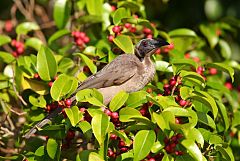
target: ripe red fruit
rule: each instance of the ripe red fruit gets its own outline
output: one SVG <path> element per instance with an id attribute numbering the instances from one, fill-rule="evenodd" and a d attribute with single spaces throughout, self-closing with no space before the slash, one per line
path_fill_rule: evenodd
<path id="1" fill-rule="evenodd" d="M 109 149 L 108 152 L 108 157 L 114 157 L 115 155 L 115 154 L 112 149 Z"/>
<path id="2" fill-rule="evenodd" d="M 202 75 L 204 70 L 205 69 L 201 66 L 199 66 L 196 71 L 198 74 Z"/>
<path id="3" fill-rule="evenodd" d="M 135 33 L 137 29 L 135 28 L 137 27 L 131 27 L 130 32 Z"/>
<path id="4" fill-rule="evenodd" d="M 149 158 L 148 161 L 156 161 L 155 158 Z"/>
<path id="5" fill-rule="evenodd" d="M 222 32 L 221 29 L 217 29 L 216 31 L 216 35 L 219 36 L 223 33 Z"/>
<path id="6" fill-rule="evenodd" d="M 66 99 L 65 102 L 66 107 L 67 106 L 71 106 L 72 102 L 70 99 Z"/>
<path id="7" fill-rule="evenodd" d="M 116 34 L 120 32 L 121 31 L 121 27 L 119 26 L 114 26 L 112 29 L 112 31 Z"/>
<path id="8" fill-rule="evenodd" d="M 16 42 L 17 42 L 14 38 L 11 42 L 11 44 L 14 48 L 16 46 Z"/>
<path id="9" fill-rule="evenodd" d="M 146 92 L 151 93 L 153 92 L 152 88 L 148 88 L 146 91 Z"/>
<path id="10" fill-rule="evenodd" d="M 171 145 L 168 145 L 163 148 L 165 149 L 167 153 L 170 153 L 174 150 L 169 146 Z"/>
<path id="11" fill-rule="evenodd" d="M 120 118 L 119 117 L 119 116 L 117 112 L 112 112 L 111 117 L 111 118 L 116 119 Z"/>
<path id="12" fill-rule="evenodd" d="M 169 86 L 173 86 L 172 87 L 176 85 L 176 80 L 172 80 L 172 78 L 169 83 L 171 85 Z"/>
<path id="13" fill-rule="evenodd" d="M 232 83 L 228 82 L 226 82 L 225 85 L 225 87 L 229 89 L 229 90 L 233 89 Z"/>
<path id="14" fill-rule="evenodd" d="M 108 37 L 108 41 L 111 42 L 113 42 L 114 36 L 113 35 L 109 35 Z"/>
<path id="15" fill-rule="evenodd" d="M 176 135 L 177 139 L 180 139 L 184 136 L 180 133 L 179 133 Z"/>
<path id="16" fill-rule="evenodd" d="M 111 134 L 110 137 L 111 140 L 117 140 L 118 136 L 114 134 Z"/>
<path id="17" fill-rule="evenodd" d="M 75 136 L 75 131 L 69 130 L 67 133 L 66 139 L 68 140 L 72 140 Z"/>
<path id="18" fill-rule="evenodd" d="M 175 143 L 171 143 L 170 146 L 173 150 L 176 146 L 176 144 Z"/>
<path id="19" fill-rule="evenodd" d="M 5 23 L 5 26 L 4 27 L 6 32 L 11 32 L 13 28 L 13 25 L 11 20 L 7 20 Z"/>
<path id="20" fill-rule="evenodd" d="M 193 57 L 193 59 L 192 57 L 193 61 L 198 62 L 196 63 L 200 62 L 200 58 L 198 57 Z"/>
<path id="21" fill-rule="evenodd" d="M 175 151 L 175 154 L 179 156 L 179 155 L 183 155 L 183 152 L 181 151 Z"/>
<path id="22" fill-rule="evenodd" d="M 157 49 L 155 53 L 158 55 L 162 54 L 161 53 L 161 49 L 159 49 L 161 48 Z"/>
<path id="23" fill-rule="evenodd" d="M 79 111 L 84 113 L 86 110 L 86 108 L 82 107 L 79 109 Z"/>
<path id="24" fill-rule="evenodd" d="M 53 83 L 51 80 L 48 84 L 49 87 L 52 87 Z"/>
<path id="25" fill-rule="evenodd" d="M 111 7 L 112 11 L 115 11 L 116 10 L 116 6 L 112 5 Z"/>
<path id="26" fill-rule="evenodd" d="M 120 148 L 120 151 L 123 152 L 127 152 L 128 150 L 128 148 L 127 147 L 124 147 Z"/>
<path id="27" fill-rule="evenodd" d="M 176 125 L 177 124 L 181 124 L 182 123 L 181 118 L 176 117 L 175 120 Z"/>
<path id="28" fill-rule="evenodd" d="M 148 34 L 146 37 L 149 39 L 152 39 L 153 37 L 153 35 L 152 34 Z"/>
<path id="29" fill-rule="evenodd" d="M 22 54 L 24 52 L 24 48 L 22 47 L 18 47 L 17 49 L 17 53 L 20 54 Z"/>
<path id="30" fill-rule="evenodd" d="M 147 28 L 144 28 L 143 31 L 144 34 L 148 34 L 147 35 L 152 33 L 151 29 Z"/>
<path id="31" fill-rule="evenodd" d="M 165 84 L 163 88 L 164 88 L 165 92 L 166 91 L 170 90 L 170 85 L 169 84 Z"/>
<path id="32" fill-rule="evenodd" d="M 191 53 L 187 53 L 183 56 L 188 59 L 191 57 L 190 54 Z"/>
<path id="33" fill-rule="evenodd" d="M 138 111 L 144 116 L 148 115 L 147 114 L 147 109 L 143 108 L 142 108 Z"/>
<path id="34" fill-rule="evenodd" d="M 91 39 L 87 36 L 86 35 L 83 39 L 84 43 L 88 43 L 90 40 Z"/>
<path id="35" fill-rule="evenodd" d="M 113 115 L 112 114 L 112 112 L 108 109 L 106 108 L 104 111 L 104 113 L 108 115 L 109 116 Z"/>
<path id="36" fill-rule="evenodd" d="M 174 49 L 174 44 L 173 43 L 169 43 L 171 44 L 166 47 L 171 50 Z"/>
<path id="37" fill-rule="evenodd" d="M 180 106 L 184 107 L 185 106 L 187 105 L 187 101 L 182 99 L 182 100 L 179 101 Z"/>
<path id="38" fill-rule="evenodd" d="M 218 71 L 217 70 L 216 68 L 210 68 L 209 70 L 209 74 L 214 75 L 216 75 Z"/>
<path id="39" fill-rule="evenodd" d="M 12 54 L 14 57 L 18 57 L 18 56 L 17 52 L 13 51 Z"/>
<path id="40" fill-rule="evenodd" d="M 169 138 L 165 137 L 163 141 L 164 141 L 165 144 L 168 144 L 170 142 Z"/>
<path id="41" fill-rule="evenodd" d="M 122 147 L 126 145 L 124 141 L 122 140 L 120 140 L 118 146 L 118 147 Z"/>
<path id="42" fill-rule="evenodd" d="M 83 46 L 84 44 L 83 40 L 79 38 L 76 40 L 76 44 L 79 46 Z"/>
<path id="43" fill-rule="evenodd" d="M 39 79 L 40 77 L 38 73 L 35 73 L 34 76 L 35 79 Z"/>
<path id="44" fill-rule="evenodd" d="M 129 23 L 125 23 L 124 26 L 125 28 L 129 29 L 133 26 Z"/>

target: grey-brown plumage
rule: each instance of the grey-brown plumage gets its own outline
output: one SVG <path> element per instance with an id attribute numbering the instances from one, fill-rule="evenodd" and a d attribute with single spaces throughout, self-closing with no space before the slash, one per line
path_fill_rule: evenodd
<path id="1" fill-rule="evenodd" d="M 160 47 L 169 44 L 166 42 L 161 40 L 149 39 L 142 39 L 135 47 L 134 54 L 124 54 L 119 56 L 101 70 L 95 74 L 89 77 L 83 82 L 79 86 L 78 88 L 70 99 L 75 102 L 75 94 L 79 91 L 83 89 L 91 88 L 95 88 L 102 93 L 104 100 L 104 104 L 106 105 L 110 102 L 114 95 L 121 91 L 125 91 L 129 93 L 137 91 L 143 88 L 147 84 L 151 81 L 154 76 L 155 72 L 155 67 L 150 57 Z M 37 128 L 40 128 L 50 122 L 53 117 L 46 116 L 48 117 L 33 127 L 28 133 L 23 136 L 26 138 L 28 138 L 37 131 Z"/>

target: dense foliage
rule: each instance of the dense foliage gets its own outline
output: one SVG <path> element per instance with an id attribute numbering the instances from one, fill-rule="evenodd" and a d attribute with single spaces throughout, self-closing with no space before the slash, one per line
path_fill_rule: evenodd
<path id="1" fill-rule="evenodd" d="M 11 7 L 11 19 L 2 23 L 0 39 L 0 137 L 0 159 L 7 160 L 61 160 L 65 159 L 82 161 L 119 160 L 177 161 L 190 160 L 202 161 L 209 160 L 229 161 L 240 160 L 239 153 L 240 120 L 239 91 L 238 85 L 240 80 L 238 75 L 240 69 L 239 60 L 239 41 L 238 43 L 240 21 L 232 17 L 223 18 L 216 21 L 206 22 L 195 25 L 194 29 L 186 28 L 166 29 L 159 20 L 154 19 L 149 4 L 137 0 L 123 1 L 81 0 L 72 1 L 68 0 L 42 1 L 27 0 L 21 1 L 15 0 Z M 119 92 L 106 107 L 103 103 L 103 96 L 95 89 L 87 89 L 79 91 L 76 95 L 77 102 L 73 103 L 68 99 L 75 90 L 80 82 L 101 69 L 119 55 L 125 53 L 132 54 L 136 43 L 143 38 L 163 38 L 171 44 L 158 50 L 152 59 L 156 65 L 156 74 L 153 81 L 140 91 L 132 93 Z M 27 131 L 53 111 L 60 108 L 62 112 L 49 124 L 40 129 L 29 140 L 22 137 Z M 218 19 L 209 11 L 208 18 Z M 168 5 L 163 0 L 162 5 Z"/>

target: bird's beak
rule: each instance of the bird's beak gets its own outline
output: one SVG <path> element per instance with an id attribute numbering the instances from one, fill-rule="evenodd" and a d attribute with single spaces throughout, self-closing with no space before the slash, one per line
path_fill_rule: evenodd
<path id="1" fill-rule="evenodd" d="M 156 42 L 157 43 L 153 45 L 156 45 L 158 47 L 166 46 L 167 45 L 171 45 L 169 43 L 161 39 L 157 39 Z"/>

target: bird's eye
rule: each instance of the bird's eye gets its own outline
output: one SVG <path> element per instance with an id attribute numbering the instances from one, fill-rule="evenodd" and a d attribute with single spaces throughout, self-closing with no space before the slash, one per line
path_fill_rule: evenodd
<path id="1" fill-rule="evenodd" d="M 144 48 L 145 47 L 147 46 L 147 42 L 144 41 L 143 44 Z"/>

